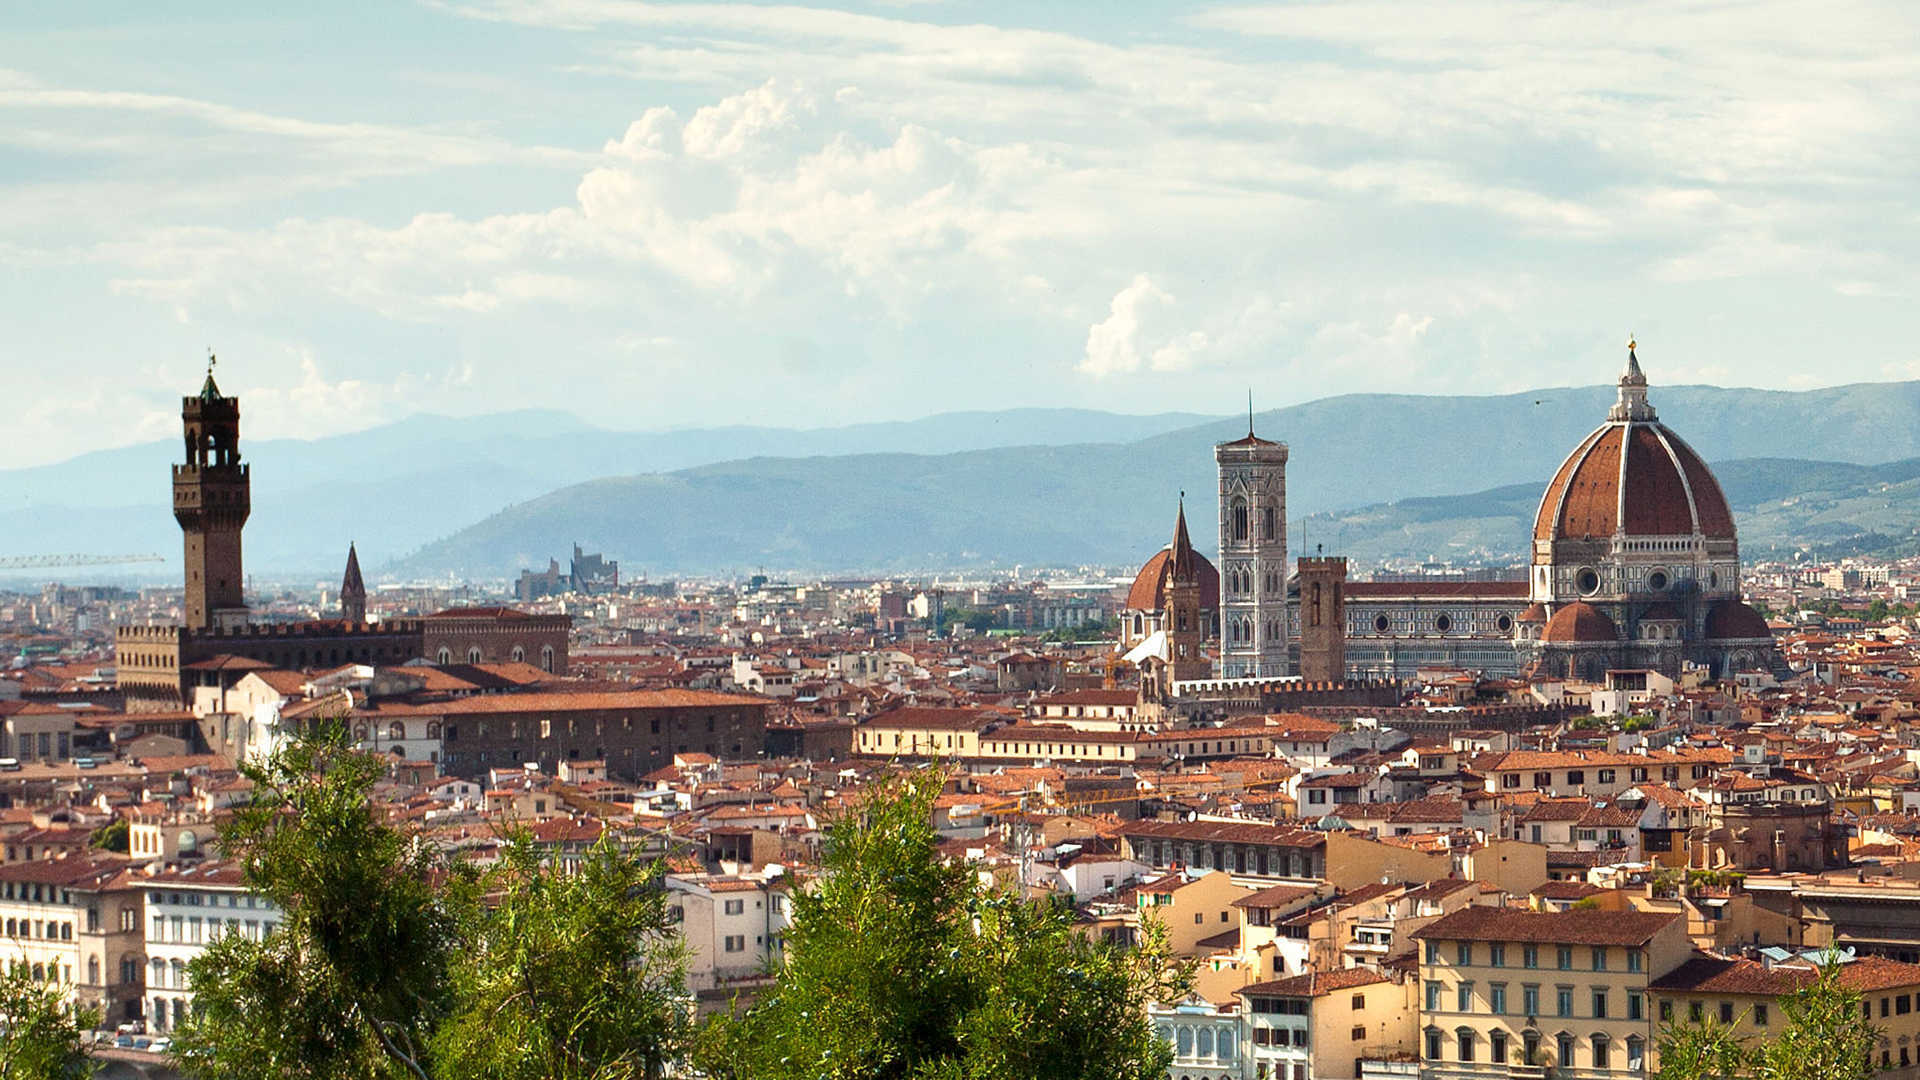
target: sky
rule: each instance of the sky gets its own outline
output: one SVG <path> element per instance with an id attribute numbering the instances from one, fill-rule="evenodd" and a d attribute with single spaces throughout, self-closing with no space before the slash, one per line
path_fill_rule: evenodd
<path id="1" fill-rule="evenodd" d="M 196 389 L 212 348 L 223 390 L 242 395 L 247 436 L 311 437 L 356 430 L 421 412 L 474 415 L 531 407 L 562 409 L 607 428 L 652 429 L 742 422 L 806 427 L 1021 405 L 1231 413 L 1252 393 L 1263 409 L 1346 392 L 1486 393 L 1612 380 L 1631 332 L 1652 381 L 1794 388 L 1919 377 L 1920 8 L 1909 0 L 1524 2 L 1383 0 L 1264 4 L 891 2 L 830 7 L 567 0 L 343 0 L 339 4 L 99 2 L 0 9 L 0 353 L 10 405 L 0 469 L 176 434 L 179 396 Z"/>

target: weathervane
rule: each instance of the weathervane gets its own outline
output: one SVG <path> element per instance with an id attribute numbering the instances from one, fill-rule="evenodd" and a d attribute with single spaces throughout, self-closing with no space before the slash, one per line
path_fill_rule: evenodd
<path id="1" fill-rule="evenodd" d="M 208 350 L 207 375 L 211 378 L 213 374 L 217 359 L 211 347 L 209 345 Z"/>

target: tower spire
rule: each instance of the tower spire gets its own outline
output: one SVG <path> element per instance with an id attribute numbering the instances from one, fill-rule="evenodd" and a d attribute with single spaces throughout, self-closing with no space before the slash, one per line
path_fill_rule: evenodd
<path id="1" fill-rule="evenodd" d="M 1176 581 L 1191 580 L 1196 572 L 1194 554 L 1186 521 L 1184 515 L 1184 491 L 1181 492 L 1169 562 L 1171 578 Z"/>
<path id="2" fill-rule="evenodd" d="M 1609 421 L 1653 421 L 1658 417 L 1648 401 L 1647 390 L 1648 383 L 1637 358 L 1637 340 L 1630 334 L 1626 365 L 1618 381 L 1618 397 L 1616 403 L 1609 412 Z"/>
<path id="3" fill-rule="evenodd" d="M 366 622 L 366 591 L 355 544 L 351 540 L 340 594 L 342 618 L 349 623 L 359 624 Z"/>

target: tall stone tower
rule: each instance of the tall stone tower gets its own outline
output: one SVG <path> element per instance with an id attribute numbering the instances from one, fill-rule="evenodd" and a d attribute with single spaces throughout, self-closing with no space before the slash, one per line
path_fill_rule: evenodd
<path id="1" fill-rule="evenodd" d="M 185 575 L 185 627 L 192 631 L 246 624 L 241 533 L 250 513 L 250 467 L 239 460 L 239 400 L 222 396 L 214 380 L 211 361 L 207 377 L 199 395 L 183 398 L 182 414 L 186 460 L 172 469 L 174 514 L 183 531 Z"/>
<path id="2" fill-rule="evenodd" d="M 1347 560 L 1343 557 L 1303 557 L 1298 560 L 1300 675 L 1308 681 L 1339 681 L 1345 678 L 1346 621 L 1344 603 Z"/>
<path id="3" fill-rule="evenodd" d="M 1288 675 L 1289 622 L 1287 613 L 1286 472 L 1288 446 L 1256 437 L 1249 414 L 1249 432 L 1244 438 L 1216 445 L 1219 492 L 1220 546 L 1219 550 L 1221 673 L 1222 678 L 1274 678 Z"/>
<path id="4" fill-rule="evenodd" d="M 1211 666 L 1201 654 L 1207 628 L 1202 611 L 1199 560 L 1193 549 L 1184 515 L 1184 505 L 1182 499 L 1170 552 L 1164 623 L 1168 639 L 1171 682 L 1202 681 L 1212 676 Z"/>
<path id="5" fill-rule="evenodd" d="M 350 544 L 340 595 L 342 619 L 350 624 L 366 624 L 366 610 L 367 594 L 358 560 L 355 545 Z"/>

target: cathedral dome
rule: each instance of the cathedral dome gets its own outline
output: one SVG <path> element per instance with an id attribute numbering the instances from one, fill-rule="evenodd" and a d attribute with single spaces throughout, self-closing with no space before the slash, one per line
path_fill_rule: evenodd
<path id="1" fill-rule="evenodd" d="M 1159 611 L 1165 609 L 1167 584 L 1171 576 L 1172 546 L 1168 545 L 1150 558 L 1136 576 L 1127 596 L 1126 609 L 1133 611 Z M 1197 551 L 1192 553 L 1195 565 L 1199 596 L 1203 610 L 1213 610 L 1220 591 L 1220 576 L 1212 563 Z"/>
<path id="2" fill-rule="evenodd" d="M 1549 620 L 1541 640 L 1552 643 L 1611 643 L 1618 640 L 1617 628 L 1612 619 L 1592 605 L 1581 601 L 1563 605 Z"/>
<path id="3" fill-rule="evenodd" d="M 1645 380 L 1631 351 L 1628 368 L 1620 383 L 1621 400 L 1610 413 L 1608 421 L 1582 441 L 1563 463 L 1545 492 L 1536 518 L 1535 541 L 1606 539 L 1618 534 L 1629 537 L 1689 537 L 1697 533 L 1709 540 L 1736 540 L 1733 516 L 1716 479 L 1702 459 L 1658 419 L 1646 401 Z"/>
<path id="4" fill-rule="evenodd" d="M 1739 600 L 1729 599 L 1716 604 L 1708 616 L 1705 629 L 1707 638 L 1711 640 L 1764 639 L 1772 637 L 1772 632 L 1765 619 L 1751 607 Z"/>

